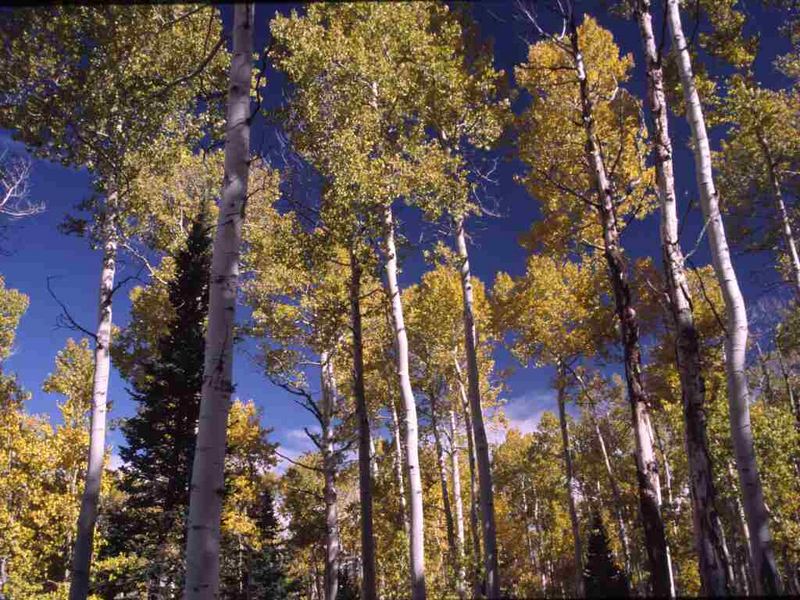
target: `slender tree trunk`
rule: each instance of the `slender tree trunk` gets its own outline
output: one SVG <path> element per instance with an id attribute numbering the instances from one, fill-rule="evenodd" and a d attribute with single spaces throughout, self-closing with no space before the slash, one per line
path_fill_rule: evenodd
<path id="1" fill-rule="evenodd" d="M 583 577 L 583 553 L 579 522 L 578 518 L 572 455 L 565 405 L 566 401 L 566 379 L 564 367 L 559 364 L 556 383 L 559 419 L 562 441 L 562 448 L 565 465 L 566 476 L 565 480 L 570 518 L 572 529 L 574 553 L 575 580 L 574 584 L 576 596 L 581 598 L 584 594 Z"/>
<path id="2" fill-rule="evenodd" d="M 702 593 L 713 596 L 729 595 L 731 591 L 722 539 L 722 529 L 717 508 L 711 459 L 709 454 L 705 408 L 705 384 L 702 376 L 699 338 L 692 311 L 692 301 L 685 273 L 683 252 L 680 245 L 671 140 L 669 135 L 666 99 L 661 61 L 653 30 L 650 0 L 636 0 L 635 9 L 645 53 L 649 105 L 654 124 L 655 150 L 655 163 L 661 212 L 661 240 L 665 275 L 672 319 L 676 334 L 676 360 L 681 384 L 684 421 L 684 437 L 690 473 L 690 490 L 692 501 L 695 546 L 698 556 Z"/>
<path id="3" fill-rule="evenodd" d="M 241 233 L 248 187 L 250 132 L 250 94 L 253 46 L 254 4 L 248 3 L 234 6 L 233 53 L 230 72 L 223 189 L 213 248 L 209 295 L 208 327 L 206 335 L 204 372 L 198 429 L 192 474 L 186 554 L 187 571 L 184 596 L 188 599 L 218 598 L 220 530 L 228 413 L 233 385 L 232 378 L 235 307 L 238 284 Z"/>
<path id="4" fill-rule="evenodd" d="M 768 404 L 775 404 L 775 394 L 771 384 L 767 359 L 761 348 L 760 343 L 756 342 L 755 345 L 762 376 L 762 386 L 764 395 Z"/>
<path id="5" fill-rule="evenodd" d="M 453 494 L 455 511 L 456 533 L 457 551 L 456 558 L 457 564 L 456 579 L 457 591 L 460 598 L 464 598 L 466 593 L 465 584 L 466 577 L 464 560 L 465 534 L 463 511 L 463 506 L 457 437 L 456 416 L 452 405 L 449 411 L 450 454 L 453 485 Z"/>
<path id="6" fill-rule="evenodd" d="M 779 340 L 779 336 L 776 336 L 775 341 L 776 352 L 779 366 L 783 380 L 792 413 L 795 417 L 796 427 L 800 430 L 800 408 L 796 399 L 788 370 L 785 363 Z"/>
<path id="7" fill-rule="evenodd" d="M 527 485 L 525 475 L 522 476 L 521 494 L 523 517 L 523 523 L 525 534 L 526 545 L 528 552 L 529 561 L 534 569 L 539 571 L 540 575 L 543 573 L 543 567 L 535 550 L 531 536 L 529 518 L 529 506 L 526 491 Z"/>
<path id="8" fill-rule="evenodd" d="M 463 414 L 464 418 L 468 449 L 468 461 L 470 476 L 470 521 L 473 552 L 474 557 L 473 594 L 476 598 L 482 593 L 483 581 L 481 570 L 481 550 L 479 530 L 478 507 L 478 497 L 476 477 L 476 470 L 475 445 L 468 400 L 463 381 L 462 373 L 457 355 L 454 351 L 454 362 L 457 376 Z"/>
<path id="9" fill-rule="evenodd" d="M 437 459 L 445 520 L 448 547 L 453 575 L 457 579 L 459 571 L 454 519 L 447 480 L 447 471 L 444 456 L 444 449 L 441 440 L 441 433 L 439 429 L 439 421 L 437 412 L 438 408 L 435 396 L 431 394 L 431 425 Z"/>
<path id="10" fill-rule="evenodd" d="M 410 491 L 410 557 L 411 595 L 413 600 L 421 600 L 426 597 L 425 580 L 424 553 L 423 503 L 418 447 L 418 424 L 415 400 L 410 380 L 407 333 L 405 328 L 402 303 L 397 274 L 397 257 L 392 209 L 389 205 L 385 210 L 384 218 L 385 226 L 385 266 L 387 291 L 391 301 L 396 350 L 397 373 L 405 412 L 407 465 Z"/>
<path id="11" fill-rule="evenodd" d="M 772 595 L 780 592 L 781 584 L 774 557 L 767 513 L 764 505 L 763 490 L 757 466 L 750 422 L 749 403 L 750 396 L 746 376 L 746 349 L 748 326 L 745 304 L 731 260 L 725 231 L 719 207 L 719 199 L 713 178 L 710 149 L 700 100 L 694 81 L 690 56 L 681 25 L 678 0 L 667 0 L 667 17 L 675 51 L 684 95 L 687 119 L 691 129 L 698 187 L 710 245 L 712 261 L 726 307 L 727 327 L 725 342 L 729 409 L 732 436 L 745 512 L 752 536 L 751 541 L 756 579 L 756 593 Z"/>
<path id="12" fill-rule="evenodd" d="M 456 243 L 461 265 L 460 271 L 464 309 L 465 348 L 467 362 L 468 387 L 478 467 L 481 511 L 484 548 L 484 566 L 486 573 L 486 594 L 489 599 L 500 598 L 501 591 L 497 552 L 496 531 L 490 456 L 488 442 L 485 429 L 481 404 L 479 373 L 477 357 L 477 333 L 475 321 L 473 295 L 468 252 L 466 243 L 463 218 L 459 218 L 456 224 Z"/>
<path id="13" fill-rule="evenodd" d="M 773 192 L 776 208 L 781 224 L 781 228 L 791 265 L 796 297 L 800 297 L 800 257 L 794 237 L 790 220 L 783 197 L 780 179 L 776 171 L 776 166 L 773 159 L 772 150 L 762 132 L 758 132 L 758 141 L 767 164 L 768 174 Z"/>
<path id="14" fill-rule="evenodd" d="M 94 533 L 97 518 L 105 449 L 106 423 L 110 366 L 110 350 L 112 327 L 112 300 L 116 267 L 117 243 L 112 233 L 108 233 L 104 243 L 98 302 L 98 314 L 95 344 L 90 438 L 87 468 L 78 521 L 73 554 L 72 577 L 70 584 L 70 600 L 84 600 L 88 597 Z M 115 194 L 111 193 L 109 200 L 112 205 Z"/>
<path id="15" fill-rule="evenodd" d="M 592 170 L 597 188 L 599 215 L 603 232 L 604 253 L 614 296 L 616 312 L 619 319 L 629 402 L 631 406 L 635 443 L 635 454 L 640 505 L 651 577 L 651 585 L 655 596 L 670 597 L 670 572 L 667 557 L 666 541 L 659 499 L 659 478 L 658 467 L 650 433 L 650 418 L 647 399 L 642 380 L 641 354 L 638 319 L 633 303 L 626 267 L 626 260 L 619 239 L 615 200 L 595 131 L 593 111 L 585 68 L 579 45 L 577 26 L 572 20 L 570 30 L 571 46 L 579 81 L 583 121 L 586 133 L 587 149 L 587 159 Z"/>
<path id="16" fill-rule="evenodd" d="M 531 485 L 531 490 L 533 494 L 533 525 L 534 531 L 537 535 L 537 542 L 539 561 L 541 569 L 540 574 L 540 578 L 543 594 L 547 597 L 549 581 L 552 581 L 552 566 L 546 554 L 545 543 L 542 534 L 539 518 L 539 500 L 536 492 L 535 485 Z"/>
<path id="17" fill-rule="evenodd" d="M 617 478 L 612 467 L 605 440 L 597 416 L 595 403 L 583 378 L 578 372 L 573 371 L 573 374 L 583 390 L 589 405 L 589 414 L 598 442 L 612 493 L 615 515 L 617 522 L 619 538 L 623 556 L 623 563 L 627 580 L 631 581 L 631 561 L 629 543 L 623 510 L 623 502 Z"/>
<path id="18" fill-rule="evenodd" d="M 629 541 L 624 516 L 622 511 L 623 503 L 619 485 L 611 464 L 606 445 L 605 440 L 594 412 L 594 405 L 592 404 L 591 409 L 592 420 L 597 438 L 600 446 L 606 472 L 612 492 L 614 504 L 614 510 L 617 522 L 618 530 L 623 556 L 623 561 L 626 575 L 630 582 L 631 568 L 631 563 Z"/>
<path id="19" fill-rule="evenodd" d="M 750 588 L 755 582 L 755 574 L 752 568 L 754 563 L 753 561 L 751 536 L 749 527 L 741 500 L 737 494 L 733 494 L 734 507 L 739 524 L 744 545 L 744 551 L 747 567 L 745 580 Z M 732 464 L 728 462 L 727 466 L 729 478 L 733 483 L 737 478 Z M 751 589 L 747 589 L 748 595 Z"/>
<path id="20" fill-rule="evenodd" d="M 328 352 L 323 352 L 321 356 L 322 370 L 321 382 L 322 396 L 321 417 L 323 466 L 324 474 L 324 496 L 325 506 L 326 540 L 324 583 L 324 600 L 335 600 L 338 589 L 339 555 L 340 551 L 336 481 L 336 458 L 333 445 L 333 437 L 332 424 L 336 401 L 336 391 L 332 359 Z"/>
<path id="21" fill-rule="evenodd" d="M 407 539 L 410 534 L 410 527 L 408 517 L 407 505 L 403 475 L 403 456 L 400 425 L 394 401 L 390 398 L 390 407 L 392 422 L 392 429 L 394 444 L 394 464 L 399 493 L 399 499 L 402 521 Z"/>
<path id="22" fill-rule="evenodd" d="M 350 298 L 351 324 L 353 336 L 353 392 L 356 402 L 359 437 L 358 459 L 359 463 L 359 488 L 361 523 L 362 592 L 362 597 L 366 600 L 377 600 L 375 540 L 373 530 L 373 508 L 370 443 L 371 434 L 370 432 L 364 380 L 364 368 L 361 307 L 360 301 L 362 269 L 355 252 L 355 248 L 351 248 L 350 255 L 351 277 L 349 292 Z"/>
<path id="23" fill-rule="evenodd" d="M 652 430 L 655 436 L 658 448 L 662 458 L 662 463 L 664 467 L 664 485 L 667 491 L 667 506 L 670 511 L 674 508 L 674 500 L 672 490 L 672 482 L 671 467 L 655 423 L 651 423 Z M 674 567 L 671 556 L 671 549 L 668 542 L 666 548 L 669 571 L 671 596 L 675 597 L 675 574 Z M 677 531 L 674 520 L 677 519 L 677 515 L 673 515 L 672 531 L 673 535 L 677 535 Z M 663 500 L 660 501 L 663 507 Z"/>

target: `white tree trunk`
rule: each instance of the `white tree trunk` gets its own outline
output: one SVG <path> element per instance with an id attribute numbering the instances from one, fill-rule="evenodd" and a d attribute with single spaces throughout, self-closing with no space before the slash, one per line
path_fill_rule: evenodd
<path id="1" fill-rule="evenodd" d="M 418 448 L 419 443 L 417 414 L 414 396 L 410 380 L 407 332 L 405 327 L 401 295 L 397 275 L 397 257 L 393 216 L 391 206 L 385 208 L 384 216 L 385 228 L 385 267 L 387 291 L 391 302 L 392 319 L 396 344 L 396 359 L 400 390 L 405 412 L 407 464 L 410 494 L 410 560 L 411 596 L 413 600 L 422 600 L 426 597 L 424 553 L 423 500 Z"/>
<path id="2" fill-rule="evenodd" d="M 565 481 L 570 519 L 572 528 L 574 557 L 575 579 L 574 583 L 576 596 L 581 598 L 584 594 L 583 577 L 583 552 L 579 521 L 577 511 L 577 505 L 571 445 L 566 417 L 566 378 L 565 369 L 559 364 L 557 379 L 557 395 L 559 419 L 562 441 L 562 449 L 565 465 L 566 476 Z"/>
<path id="3" fill-rule="evenodd" d="M 92 402 L 88 462 L 77 527 L 73 557 L 70 590 L 70 600 L 84 600 L 88 597 L 94 532 L 97 518 L 105 449 L 106 424 L 110 367 L 110 350 L 112 326 L 112 300 L 116 267 L 117 242 L 110 232 L 104 243 L 98 302 L 98 314 L 95 345 Z M 108 200 L 113 204 L 113 192 Z"/>
<path id="4" fill-rule="evenodd" d="M 463 505 L 457 436 L 456 417 L 455 410 L 451 405 L 449 414 L 450 454 L 453 485 L 453 493 L 455 513 L 458 570 L 457 575 L 457 591 L 460 598 L 464 598 L 466 593 L 465 584 L 466 577 L 464 560 L 465 538 L 465 532 L 463 510 Z"/>
<path id="5" fill-rule="evenodd" d="M 326 528 L 325 573 L 324 600 L 336 600 L 338 588 L 339 556 L 340 549 L 336 481 L 336 458 L 334 450 L 332 424 L 335 411 L 336 395 L 335 379 L 331 356 L 326 351 L 321 354 L 322 369 L 321 374 L 322 402 L 320 413 L 322 434 L 321 439 L 322 452 L 323 456 L 325 516 Z"/>
<path id="6" fill-rule="evenodd" d="M 678 0 L 667 0 L 667 18 L 677 59 L 686 108 L 687 119 L 691 130 L 697 180 L 703 214 L 706 221 L 713 266 L 723 295 L 727 318 L 727 328 L 725 341 L 726 367 L 730 423 L 742 497 L 750 531 L 756 589 L 757 594 L 773 595 L 780 592 L 781 584 L 774 557 L 767 513 L 755 456 L 749 410 L 750 397 L 746 375 L 746 350 L 748 327 L 745 304 L 732 263 L 719 206 L 719 199 L 713 178 L 711 155 L 700 98 L 695 85 L 689 52 L 682 28 Z"/>
<path id="7" fill-rule="evenodd" d="M 232 378 L 235 307 L 238 284 L 241 235 L 247 194 L 250 151 L 250 94 L 253 48 L 254 4 L 234 5 L 233 52 L 229 82 L 223 189 L 212 253 L 204 370 L 197 439 L 192 472 L 186 554 L 185 599 L 211 599 L 219 596 L 219 565 L 220 529 L 228 414 L 233 388 Z"/>
<path id="8" fill-rule="evenodd" d="M 493 490 L 489 450 L 481 405 L 479 371 L 477 359 L 477 337 L 469 259 L 465 236 L 463 217 L 456 222 L 456 244 L 461 264 L 460 272 L 464 309 L 465 351 L 467 359 L 468 387 L 479 479 L 479 486 L 484 548 L 484 566 L 486 573 L 486 594 L 489 599 L 499 598 L 501 593 L 497 551 L 495 516 L 493 498 Z"/>
<path id="9" fill-rule="evenodd" d="M 685 274 L 683 253 L 680 244 L 671 142 L 669 134 L 667 109 L 661 61 L 653 31 L 650 0 L 636 0 L 636 13 L 645 53 L 649 105 L 654 122 L 655 138 L 655 163 L 661 212 L 661 244 L 672 319 L 676 337 L 676 358 L 681 384 L 684 420 L 684 437 L 690 473 L 690 488 L 692 501 L 695 548 L 698 556 L 700 578 L 703 592 L 711 597 L 730 594 L 729 567 L 725 556 L 722 529 L 717 509 L 712 467 L 708 444 L 705 410 L 705 385 L 702 375 L 699 337 L 694 321 L 691 298 Z"/>

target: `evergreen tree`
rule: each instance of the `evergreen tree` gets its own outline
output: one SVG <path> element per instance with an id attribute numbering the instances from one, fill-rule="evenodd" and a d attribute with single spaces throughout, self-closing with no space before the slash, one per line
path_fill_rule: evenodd
<path id="1" fill-rule="evenodd" d="M 201 389 L 203 377 L 205 322 L 208 308 L 208 280 L 211 240 L 204 210 L 191 227 L 185 246 L 175 256 L 176 276 L 169 283 L 169 301 L 174 313 L 166 333 L 159 341 L 151 356 L 142 361 L 137 378 L 133 378 L 131 396 L 140 405 L 136 414 L 121 426 L 127 443 L 119 452 L 123 461 L 121 487 L 128 497 L 128 509 L 116 519 L 116 528 L 128 547 L 133 543 L 148 559 L 146 563 L 151 584 L 160 587 L 179 577 L 180 553 L 183 543 Z"/>
<path id="2" fill-rule="evenodd" d="M 595 510 L 592 519 L 592 527 L 589 537 L 584 572 L 584 584 L 586 597 L 590 598 L 623 597 L 628 597 L 628 583 L 624 575 L 614 562 L 608 539 L 606 530 L 599 512 Z"/>
<path id="3" fill-rule="evenodd" d="M 291 582 L 286 573 L 285 557 L 280 545 L 278 534 L 279 525 L 275 514 L 273 494 L 272 489 L 266 488 L 262 495 L 259 513 L 256 521 L 262 543 L 262 547 L 253 562 L 251 569 L 251 581 L 249 598 L 258 598 L 266 600 L 276 600 L 287 597 L 294 589 Z"/>

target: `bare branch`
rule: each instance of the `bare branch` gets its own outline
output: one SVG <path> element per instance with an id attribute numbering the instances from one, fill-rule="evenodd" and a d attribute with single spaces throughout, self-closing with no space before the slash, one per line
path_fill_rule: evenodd
<path id="1" fill-rule="evenodd" d="M 59 305 L 62 311 L 58 318 L 57 324 L 83 333 L 97 342 L 97 335 L 93 332 L 80 325 L 70 314 L 66 306 L 58 297 L 52 289 L 51 284 L 51 280 L 55 278 L 54 276 L 49 276 L 46 281 L 47 289 L 51 296 Z"/>
<path id="2" fill-rule="evenodd" d="M 15 219 L 33 215 L 42 212 L 45 208 L 44 203 L 31 202 L 29 194 L 29 184 L 31 172 L 31 162 L 29 158 L 15 157 L 8 157 L 8 153 L 5 149 L 0 156 L 0 213 Z"/>

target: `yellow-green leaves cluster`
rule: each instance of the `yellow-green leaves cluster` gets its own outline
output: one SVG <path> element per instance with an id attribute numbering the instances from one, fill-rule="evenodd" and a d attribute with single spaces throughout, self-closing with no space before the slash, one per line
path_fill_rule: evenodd
<path id="1" fill-rule="evenodd" d="M 580 262 L 553 256 L 536 254 L 529 257 L 525 274 L 516 280 L 505 273 L 498 274 L 493 289 L 493 319 L 495 329 L 507 336 L 510 351 L 523 364 L 534 363 L 541 366 L 562 361 L 567 362 L 578 356 L 591 357 L 600 352 L 614 334 L 614 311 L 607 303 L 607 277 L 603 265 L 599 260 L 586 257 Z"/>
<path id="2" fill-rule="evenodd" d="M 571 50 L 548 38 L 530 46 L 527 63 L 516 68 L 517 81 L 533 95 L 532 103 L 519 120 L 519 153 L 529 170 L 523 182 L 540 204 L 544 218 L 534 229 L 534 241 L 552 251 L 568 249 L 581 239 L 596 244 L 601 238 L 601 227 L 590 205 L 598 201 L 593 170 L 587 156 L 587 137 L 576 62 Z M 621 55 L 611 33 L 599 26 L 593 18 L 586 16 L 578 31 L 580 51 L 585 67 L 595 137 L 605 160 L 619 218 L 644 217 L 656 207 L 651 191 L 654 173 L 644 163 L 646 133 L 640 121 L 640 102 L 621 86 L 629 77 L 633 62 L 631 55 Z"/>

